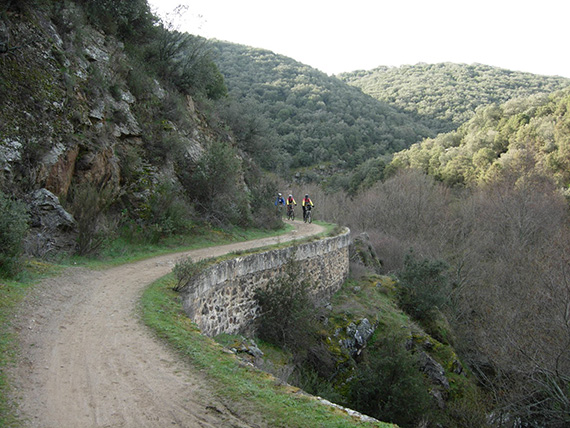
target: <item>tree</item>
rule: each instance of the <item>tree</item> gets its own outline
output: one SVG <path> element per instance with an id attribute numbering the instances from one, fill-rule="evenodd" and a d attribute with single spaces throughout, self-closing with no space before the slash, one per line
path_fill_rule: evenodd
<path id="1" fill-rule="evenodd" d="M 79 0 L 78 2 L 82 4 L 90 21 L 97 27 L 102 29 L 109 34 L 116 34 L 124 40 L 132 41 L 134 38 L 140 43 L 141 36 L 146 37 L 150 35 L 152 31 L 152 27 L 155 19 L 146 0 L 131 0 L 127 1 L 109 0 L 99 0 L 95 2 L 87 0 Z"/>
<path id="2" fill-rule="evenodd" d="M 211 221 L 223 224 L 228 222 L 235 224 L 247 225 L 252 220 L 249 205 L 249 195 L 243 183 L 243 177 L 242 162 L 234 148 L 225 142 L 216 139 L 208 148 L 189 175 L 185 167 L 180 168 L 180 176 L 186 188 L 202 213 Z"/>
<path id="3" fill-rule="evenodd" d="M 570 245 L 570 233 L 567 226 L 568 213 L 565 201 L 550 181 L 535 173 L 530 162 L 525 169 L 524 162 L 503 169 L 488 186 L 481 188 L 465 205 L 472 206 L 466 214 L 468 235 L 464 236 L 466 273 L 453 293 L 454 324 L 458 349 L 487 390 L 493 393 L 497 417 L 516 419 L 529 426 L 566 426 L 568 419 L 570 357 L 570 336 L 568 308 L 570 304 L 570 290 L 568 282 L 568 257 Z"/>

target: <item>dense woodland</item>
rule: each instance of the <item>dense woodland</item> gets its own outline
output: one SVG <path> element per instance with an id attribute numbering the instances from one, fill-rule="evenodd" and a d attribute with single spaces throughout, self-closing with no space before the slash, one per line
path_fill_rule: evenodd
<path id="1" fill-rule="evenodd" d="M 358 87 L 365 93 L 379 100 L 398 107 L 413 114 L 415 119 L 437 133 L 452 131 L 471 118 L 478 107 L 493 104 L 501 104 L 513 98 L 525 97 L 537 93 L 548 94 L 569 85 L 569 79 L 560 77 L 542 76 L 498 68 L 480 64 L 455 64 L 451 63 L 421 64 L 396 67 L 381 67 L 371 70 L 363 70 L 341 73 L 338 77 L 351 85 Z"/>
<path id="2" fill-rule="evenodd" d="M 494 416 L 482 422 L 477 412 L 487 407 L 476 399 L 462 405 L 463 423 L 458 417 L 451 425 L 468 426 L 489 424 L 495 426 L 563 426 L 569 422 L 568 402 L 570 363 L 568 356 L 570 337 L 567 308 L 570 301 L 568 266 L 570 243 L 567 190 L 569 164 L 568 79 L 508 71 L 482 65 L 439 64 L 415 66 L 342 74 L 341 79 L 405 113 L 438 136 L 423 140 L 389 158 L 371 151 L 363 162 L 353 162 L 349 173 L 328 174 L 311 185 L 290 184 L 285 175 L 282 187 L 300 195 L 308 190 L 318 203 L 319 217 L 350 226 L 353 233 L 367 232 L 382 262 L 381 274 L 395 274 L 403 281 L 412 266 L 429 278 L 429 272 L 442 274 L 436 280 L 416 283 L 412 294 L 400 294 L 400 303 L 421 326 L 444 343 L 451 343 L 482 385 Z M 245 99 L 271 93 L 267 85 L 252 95 L 246 90 L 275 80 L 266 72 L 278 69 L 276 64 L 265 65 L 277 57 L 265 51 L 224 44 L 226 50 L 219 50 L 216 59 L 228 85 L 229 93 Z M 244 75 L 224 62 L 229 48 L 242 52 L 242 63 L 251 58 Z M 434 314 L 418 309 L 439 307 L 452 330 L 442 329 Z M 365 352 L 366 366 L 373 372 L 376 360 Z M 407 427 L 419 421 L 410 420 L 392 419 Z M 391 412 L 386 407 L 375 415 L 381 418 Z M 359 408 L 358 396 L 347 403 Z M 377 336 L 378 342 L 389 340 L 384 336 Z"/>
<path id="3" fill-rule="evenodd" d="M 391 154 L 403 150 L 427 137 L 432 138 L 441 133 L 454 130 L 473 117 L 478 109 L 490 105 L 499 105 L 508 100 L 534 95 L 539 99 L 570 85 L 570 79 L 529 74 L 480 65 L 450 64 L 421 64 L 396 68 L 381 67 L 370 71 L 359 71 L 332 77 L 290 59 L 265 50 L 218 41 L 212 43 L 213 58 L 224 76 L 231 99 L 240 105 L 248 120 L 239 125 L 244 140 L 255 137 L 259 143 L 256 152 L 262 154 L 258 158 L 264 166 L 284 174 L 300 171 L 304 181 L 318 181 L 333 191 L 341 189 L 354 193 L 360 188 L 365 188 L 384 177 L 384 170 L 389 163 Z M 362 90 L 354 91 L 343 82 Z"/>
<path id="4" fill-rule="evenodd" d="M 433 426 L 460 427 L 562 427 L 570 425 L 570 226 L 568 189 L 570 184 L 570 80 L 508 71 L 482 65 L 428 64 L 352 72 L 333 77 L 269 51 L 179 33 L 151 14 L 146 0 L 88 2 L 27 0 L 1 3 L 0 102 L 0 145 L 4 170 L 0 180 L 0 270 L 3 276 L 18 275 L 23 255 L 43 256 L 22 245 L 33 222 L 27 205 L 29 193 L 49 185 L 76 220 L 75 252 L 93 256 L 118 241 L 153 243 L 194 233 L 202 225 L 279 228 L 272 206 L 275 192 L 312 195 L 316 217 L 350 227 L 354 237 L 365 231 L 377 261 L 353 266 L 349 289 L 360 290 L 371 284 L 377 299 L 367 310 L 384 314 L 374 304 L 390 297 L 390 321 L 381 322 L 359 356 L 345 361 L 353 376 L 340 379 L 325 337 L 315 310 L 304 307 L 303 288 L 294 288 L 290 300 L 311 325 L 279 319 L 302 333 L 282 345 L 294 354 L 292 381 L 324 396 L 404 427 Z M 434 406 L 435 393 L 418 369 L 418 348 L 409 344 L 418 341 L 439 351 L 452 382 L 446 395 Z M 78 156 L 66 187 L 55 185 L 46 178 L 45 160 L 55 149 Z M 113 53 L 107 62 L 88 57 L 87 46 L 104 38 Z M 142 129 L 117 135 L 133 117 Z M 285 296 L 297 280 L 293 275 L 282 285 Z M 106 160 L 104 174 L 94 174 L 102 159 Z M 26 36 L 25 43 L 18 45 L 11 38 Z M 120 102 L 136 98 L 126 110 Z M 47 38 L 38 28 L 52 30 Z M 63 36 L 56 45 L 55 29 Z"/>
<path id="5" fill-rule="evenodd" d="M 501 105 L 491 105 L 479 108 L 472 119 L 460 126 L 457 131 L 440 135 L 434 139 L 429 139 L 395 155 L 393 161 L 395 165 L 417 168 L 452 186 L 459 185 L 475 185 L 493 181 L 493 176 L 506 169 L 518 170 L 520 174 L 535 171 L 553 179 L 557 186 L 563 189 L 568 189 L 570 184 L 570 165 L 568 137 L 570 126 L 570 90 L 566 89 L 555 93 L 513 99 Z"/>
<path id="6" fill-rule="evenodd" d="M 265 165 L 287 173 L 287 167 L 294 168 L 328 164 L 338 168 L 349 170 L 369 158 L 389 154 L 403 149 L 427 136 L 436 136 L 429 129 L 412 120 L 409 114 L 400 112 L 398 108 L 378 101 L 341 81 L 291 59 L 266 50 L 216 41 L 212 43 L 213 58 L 223 75 L 231 98 L 245 107 L 249 114 L 255 115 L 256 125 L 264 122 L 272 146 L 278 147 L 282 153 L 277 165 Z"/>

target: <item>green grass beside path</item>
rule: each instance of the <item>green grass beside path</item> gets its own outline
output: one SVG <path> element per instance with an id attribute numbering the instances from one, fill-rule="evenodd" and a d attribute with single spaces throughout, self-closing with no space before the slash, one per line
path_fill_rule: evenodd
<path id="1" fill-rule="evenodd" d="M 263 415 L 263 425 L 278 428 L 299 428 L 396 427 L 391 424 L 365 422 L 340 410 L 326 406 L 295 388 L 283 384 L 271 376 L 259 370 L 241 363 L 237 357 L 224 351 L 222 346 L 206 336 L 201 335 L 198 328 L 184 313 L 178 295 L 172 289 L 176 282 L 173 274 L 169 274 L 151 285 L 144 293 L 141 305 L 143 321 L 193 366 L 207 374 L 213 388 L 222 400 L 239 410 L 241 417 L 247 420 L 256 415 Z"/>

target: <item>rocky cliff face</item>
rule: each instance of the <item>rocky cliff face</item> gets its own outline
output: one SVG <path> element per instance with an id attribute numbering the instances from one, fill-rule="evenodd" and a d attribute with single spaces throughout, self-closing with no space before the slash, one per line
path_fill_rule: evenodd
<path id="1" fill-rule="evenodd" d="M 65 8 L 25 11 L 9 9 L 0 12 L 0 190 L 30 203 L 31 210 L 42 203 L 35 200 L 35 192 L 41 188 L 53 195 L 52 201 L 66 202 L 74 186 L 88 185 L 127 208 L 143 203 L 152 193 L 153 184 L 166 181 L 176 182 L 177 159 L 168 155 L 168 143 L 161 143 L 161 155 L 152 154 L 148 147 L 155 143 L 145 132 L 151 122 L 165 140 L 176 141 L 186 165 L 200 158 L 212 135 L 189 97 L 183 98 L 170 92 L 155 79 L 139 77 L 141 72 L 130 61 L 121 42 L 87 25 L 81 9 L 68 1 Z M 175 96 L 182 99 L 183 121 L 169 120 L 168 114 L 158 117 L 152 113 L 152 107 L 172 103 Z M 33 236 L 52 228 L 72 230 L 66 218 L 56 226 L 41 221 L 42 210 L 31 214 L 40 220 L 34 223 L 37 229 Z M 154 110 L 167 111 L 166 106 Z"/>

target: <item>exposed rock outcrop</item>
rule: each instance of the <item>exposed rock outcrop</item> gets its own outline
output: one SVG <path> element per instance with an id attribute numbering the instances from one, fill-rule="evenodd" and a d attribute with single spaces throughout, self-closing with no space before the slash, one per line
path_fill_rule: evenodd
<path id="1" fill-rule="evenodd" d="M 25 247 L 28 253 L 35 256 L 43 257 L 51 253 L 62 252 L 71 252 L 75 247 L 75 240 L 76 226 L 75 219 L 61 205 L 57 196 L 46 189 L 39 189 L 31 194 L 28 199 L 31 221 L 31 229 L 25 243 Z"/>
<path id="2" fill-rule="evenodd" d="M 191 97 L 164 86 L 155 78 L 138 69 L 120 40 L 89 25 L 81 6 L 73 2 L 65 2 L 49 8 L 21 8 L 21 13 L 10 10 L 0 19 L 0 47 L 6 47 L 0 54 L 0 190 L 21 200 L 36 201 L 31 195 L 37 190 L 48 191 L 65 204 L 70 202 L 75 186 L 86 185 L 98 191 L 104 188 L 107 207 L 114 203 L 129 212 L 139 212 L 139 207 L 147 207 L 161 180 L 166 180 L 174 187 L 182 187 L 179 176 L 181 170 L 185 175 L 201 158 L 216 136 L 196 107 Z M 73 240 L 73 228 L 52 227 L 41 224 L 46 219 L 34 213 L 36 220 L 28 248 L 41 248 L 37 239 L 59 247 L 65 233 Z M 29 206 L 32 213 L 38 210 L 37 201 Z M 139 77 L 138 85 L 131 83 Z"/>
<path id="3" fill-rule="evenodd" d="M 366 317 L 356 324 L 352 321 L 346 328 L 346 333 L 348 338 L 341 341 L 342 346 L 349 351 L 350 354 L 353 358 L 359 355 L 374 333 L 375 328 Z"/>

